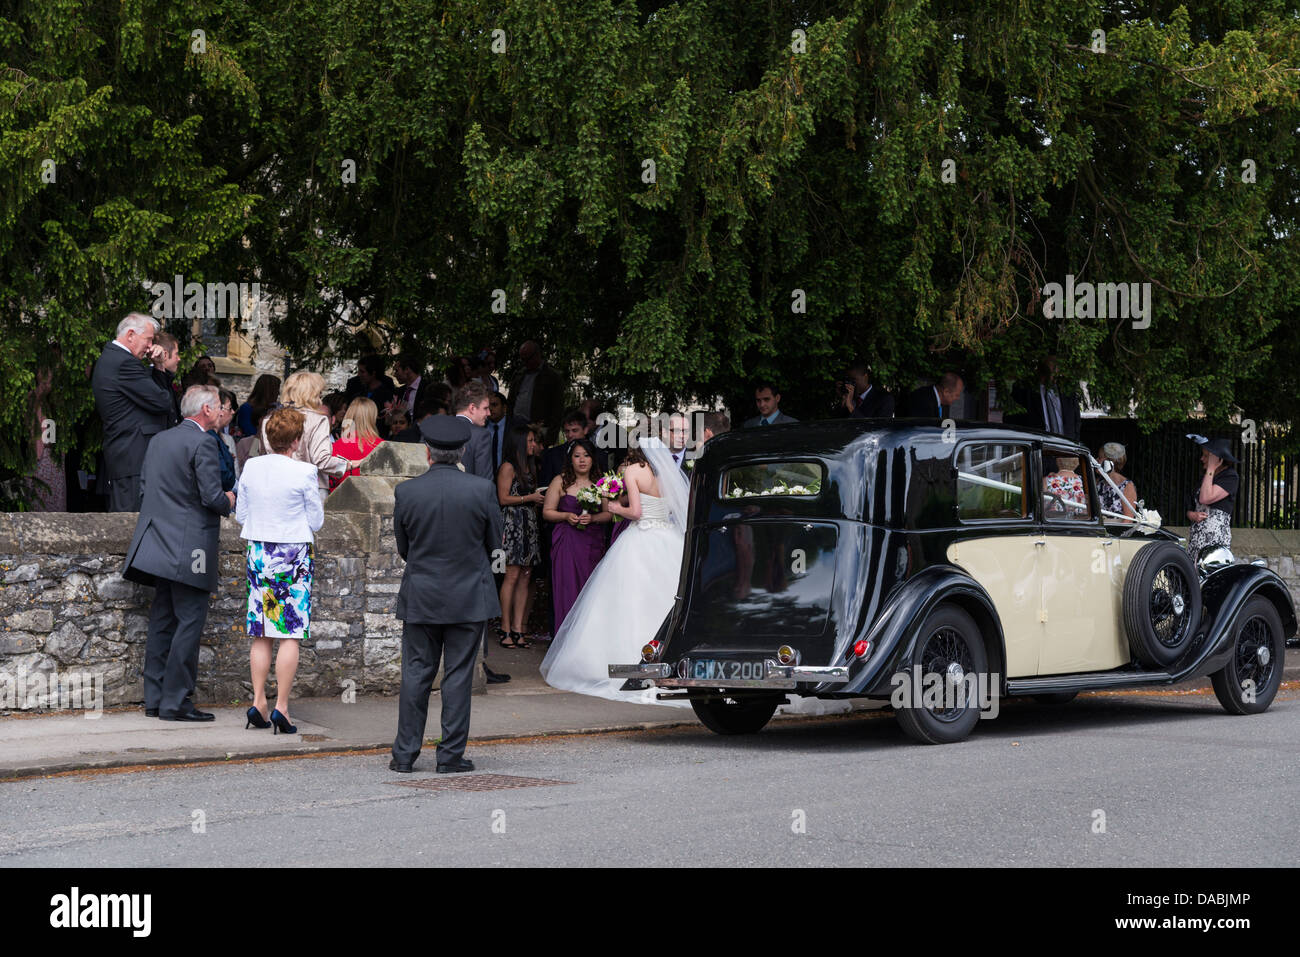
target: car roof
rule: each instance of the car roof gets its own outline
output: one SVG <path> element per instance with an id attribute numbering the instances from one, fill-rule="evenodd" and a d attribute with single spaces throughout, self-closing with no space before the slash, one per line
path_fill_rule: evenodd
<path id="1" fill-rule="evenodd" d="M 707 442 L 700 457 L 700 467 L 715 468 L 728 461 L 779 456 L 786 458 L 836 458 L 861 451 L 865 446 L 886 449 L 951 442 L 950 430 L 932 419 L 870 419 L 845 417 L 834 419 L 745 428 L 718 435 Z M 958 420 L 955 424 L 957 441 L 962 443 L 973 440 L 1043 442 L 1088 454 L 1085 448 L 1065 438 L 1035 429 L 1011 424 Z"/>

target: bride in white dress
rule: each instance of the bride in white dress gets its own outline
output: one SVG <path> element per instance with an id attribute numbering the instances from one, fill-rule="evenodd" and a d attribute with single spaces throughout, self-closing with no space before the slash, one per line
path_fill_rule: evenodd
<path id="1" fill-rule="evenodd" d="M 640 440 L 640 456 L 633 451 L 624 475 L 628 505 L 606 502 L 605 509 L 633 523 L 623 530 L 590 576 L 547 651 L 539 672 L 550 685 L 559 689 L 634 703 L 688 706 L 686 701 L 658 702 L 655 689 L 635 692 L 618 691 L 625 680 L 608 678 L 608 665 L 639 660 L 641 648 L 656 634 L 674 603 L 683 552 L 689 490 L 687 480 L 662 442 L 652 437 Z"/>
<path id="2" fill-rule="evenodd" d="M 640 661 L 641 648 L 655 636 L 674 603 L 682 564 L 689 497 L 689 483 L 663 442 L 655 438 L 641 438 L 639 455 L 632 451 L 624 475 L 629 505 L 607 502 L 605 508 L 633 523 L 623 530 L 592 573 L 558 631 L 540 666 L 541 676 L 554 688 L 631 703 L 691 707 L 685 699 L 659 701 L 656 688 L 632 692 L 619 690 L 625 680 L 608 678 L 608 664 Z M 823 714 L 850 711 L 851 702 L 792 696 L 778 714 Z"/>

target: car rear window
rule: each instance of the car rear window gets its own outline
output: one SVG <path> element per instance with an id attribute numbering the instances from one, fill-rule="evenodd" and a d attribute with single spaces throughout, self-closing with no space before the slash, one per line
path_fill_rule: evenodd
<path id="1" fill-rule="evenodd" d="M 824 463 L 804 461 L 772 462 L 742 466 L 725 470 L 721 477 L 720 498 L 727 500 L 786 497 L 815 497 L 820 494 L 825 476 Z"/>

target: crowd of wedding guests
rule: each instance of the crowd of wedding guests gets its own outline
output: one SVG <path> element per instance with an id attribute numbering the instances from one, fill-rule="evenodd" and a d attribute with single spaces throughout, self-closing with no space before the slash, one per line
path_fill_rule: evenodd
<path id="1" fill-rule="evenodd" d="M 122 320 L 90 375 L 104 432 L 103 488 L 110 510 L 141 513 L 126 565 L 141 580 L 171 582 L 151 612 L 146 663 L 146 709 L 172 720 L 208 720 L 170 686 L 190 682 L 196 654 L 214 574 L 179 572 L 191 552 L 215 549 L 220 516 L 234 512 L 247 543 L 248 626 L 254 702 L 248 713 L 248 725 L 293 731 L 288 698 L 297 664 L 297 643 L 309 633 L 315 534 L 323 523 L 323 501 L 384 442 L 424 443 L 430 416 L 458 416 L 468 421 L 470 435 L 458 467 L 494 482 L 503 527 L 498 582 L 501 611 L 495 639 L 503 648 L 523 648 L 552 639 L 599 562 L 626 524 L 618 508 L 596 506 L 585 490 L 643 458 L 618 429 L 615 442 L 597 440 L 607 409 L 595 398 L 565 410 L 567 385 L 532 340 L 520 346 L 515 380 L 502 390 L 492 348 L 456 359 L 438 374 L 412 355 L 362 356 L 344 390 L 326 393 L 326 379 L 312 370 L 259 377 L 243 402 L 217 379 L 214 361 L 203 356 L 177 381 L 181 345 L 149 315 L 133 313 Z M 969 416 L 963 376 L 952 371 L 898 399 L 872 383 L 869 364 L 857 361 L 840 378 L 841 415 L 864 418 Z M 1037 384 L 1017 388 L 1014 398 L 1027 411 L 1011 420 L 1079 441 L 1079 401 L 1056 384 L 1056 359 L 1048 356 L 1039 364 Z M 1222 538 L 1236 489 L 1231 453 L 1202 439 L 1207 476 L 1187 517 Z M 1139 492 L 1125 473 L 1128 452 L 1117 442 L 1106 442 L 1096 455 L 1111 480 L 1097 482 L 1101 507 L 1114 520 L 1135 519 Z M 679 412 L 666 415 L 661 435 L 679 469 L 690 469 L 687 444 L 725 431 L 731 426 L 724 412 L 706 412 L 693 422 Z M 1043 490 L 1068 509 L 1088 499 L 1077 457 L 1054 456 Z M 754 412 L 744 429 L 798 422 L 782 410 L 779 384 L 765 380 L 753 385 Z M 274 640 L 282 642 L 276 660 L 278 699 L 271 708 L 265 694 Z M 153 442 L 179 425 L 178 439 Z M 197 550 L 181 537 L 203 537 Z M 489 682 L 510 680 L 488 669 Z M 44 395 L 37 379 L 37 415 Z M 196 532 L 192 514 L 206 516 Z"/>

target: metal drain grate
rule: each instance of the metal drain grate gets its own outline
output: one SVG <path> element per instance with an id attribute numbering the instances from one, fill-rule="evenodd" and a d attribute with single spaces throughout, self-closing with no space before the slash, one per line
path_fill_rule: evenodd
<path id="1" fill-rule="evenodd" d="M 571 784 L 572 782 L 495 774 L 458 773 L 453 775 L 445 775 L 410 781 L 390 782 L 396 785 L 434 791 L 482 791 Z"/>

